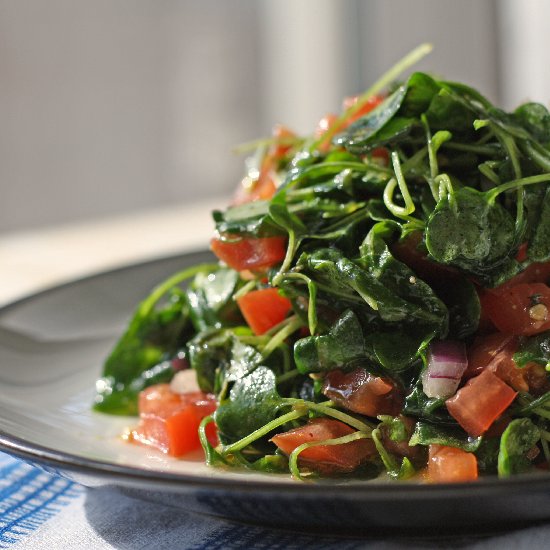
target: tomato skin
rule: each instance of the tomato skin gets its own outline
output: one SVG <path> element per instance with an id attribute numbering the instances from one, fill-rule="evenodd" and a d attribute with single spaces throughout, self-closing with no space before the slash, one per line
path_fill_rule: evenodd
<path id="1" fill-rule="evenodd" d="M 381 414 L 396 415 L 400 412 L 403 404 L 403 397 L 396 385 L 391 379 L 378 377 L 369 373 L 364 369 L 360 368 L 348 373 L 338 370 L 334 370 L 328 373 L 324 381 L 323 394 L 340 406 L 357 413 L 373 417 Z"/>
<path id="2" fill-rule="evenodd" d="M 530 363 L 521 368 L 517 367 L 513 357 L 519 345 L 519 337 L 500 333 L 496 333 L 477 338 L 468 353 L 468 368 L 465 374 L 466 378 L 476 376 L 486 369 L 492 372 L 506 383 L 519 392 L 529 392 L 535 395 L 540 395 L 550 390 L 550 386 L 544 366 L 534 363 Z"/>
<path id="3" fill-rule="evenodd" d="M 199 425 L 203 418 L 213 413 L 217 405 L 214 396 L 200 392 L 192 392 L 185 394 L 179 394 L 172 391 L 169 384 L 159 384 L 150 387 L 141 392 L 139 398 L 139 404 L 140 420 L 138 425 L 132 432 L 132 440 L 136 442 L 154 447 L 171 456 L 178 457 L 201 448 L 198 433 Z M 215 444 L 216 438 L 215 426 L 211 424 L 207 428 L 208 439 Z"/>
<path id="4" fill-rule="evenodd" d="M 366 100 L 360 109 L 342 121 L 335 127 L 334 126 L 339 117 L 332 113 L 326 114 L 319 122 L 314 134 L 315 138 L 320 139 L 330 129 L 333 134 L 340 132 L 347 128 L 348 126 L 374 109 L 384 100 L 384 96 L 378 95 L 373 95 Z M 343 108 L 345 111 L 357 103 L 359 96 L 353 96 L 344 99 Z M 385 149 L 379 148 L 372 154 L 387 161 L 389 154 Z M 325 152 L 330 149 L 330 142 L 320 144 L 320 151 Z"/>
<path id="5" fill-rule="evenodd" d="M 498 330 L 503 333 L 515 335 L 533 335 L 550 329 L 550 287 L 543 283 L 523 283 L 512 286 L 500 287 L 496 289 L 488 289 L 481 293 L 480 299 L 483 310 Z M 546 314 L 541 317 L 533 315 L 533 305 L 541 305 Z"/>
<path id="6" fill-rule="evenodd" d="M 518 393 L 489 370 L 485 369 L 481 374 L 473 378 L 452 397 L 446 401 L 447 409 L 451 415 L 469 435 L 476 437 L 481 435 L 488 430 L 495 420 L 505 411 L 515 398 Z"/>
<path id="7" fill-rule="evenodd" d="M 291 140 L 296 137 L 296 133 L 285 126 L 281 124 L 278 124 L 273 127 L 272 135 L 275 139 L 275 143 L 270 148 L 269 153 L 269 157 L 274 160 L 277 161 L 281 160 L 292 148 L 292 144 L 284 143 L 285 140 Z"/>
<path id="8" fill-rule="evenodd" d="M 276 140 L 270 147 L 261 164 L 257 181 L 251 181 L 250 177 L 245 177 L 241 182 L 237 189 L 232 201 L 232 205 L 238 205 L 258 200 L 269 200 L 275 195 L 277 188 L 275 183 L 278 164 L 293 147 L 292 143 L 287 143 L 297 136 L 293 131 L 282 125 L 278 124 L 273 128 L 272 135 Z"/>
<path id="9" fill-rule="evenodd" d="M 428 478 L 430 482 L 449 483 L 454 483 L 472 481 L 478 479 L 478 473 L 477 460 L 475 455 L 457 448 L 446 446 L 433 444 L 429 446 L 428 471 Z"/>
<path id="10" fill-rule="evenodd" d="M 550 262 L 540 263 L 536 262 L 531 264 L 524 270 L 518 274 L 495 289 L 493 290 L 499 290 L 520 284 L 537 283 L 550 283 Z M 521 247 L 518 253 L 519 255 L 521 252 Z"/>
<path id="11" fill-rule="evenodd" d="M 283 260 L 286 254 L 286 237 L 279 236 L 256 238 L 236 238 L 236 240 L 231 240 L 231 235 L 226 235 L 228 240 L 213 238 L 211 241 L 211 249 L 218 258 L 232 268 L 238 271 L 249 270 L 262 270 L 274 266 Z"/>
<path id="12" fill-rule="evenodd" d="M 373 95 L 368 98 L 363 104 L 359 110 L 349 117 L 346 121 L 346 126 L 354 122 L 360 118 L 364 116 L 373 110 L 384 101 L 385 97 L 381 95 Z M 360 96 L 351 96 L 345 98 L 343 102 L 343 106 L 344 110 L 347 110 L 358 102 Z"/>
<path id="13" fill-rule="evenodd" d="M 323 473 L 350 472 L 359 466 L 364 461 L 377 453 L 372 439 L 361 439 L 340 445 L 319 445 L 304 450 L 299 456 L 299 463 L 308 466 L 312 469 Z M 274 436 L 271 440 L 282 452 L 289 455 L 299 446 L 305 443 L 327 440 L 349 435 L 356 432 L 353 428 L 335 419 L 323 418 L 316 418 L 309 421 L 306 425 Z"/>
<path id="14" fill-rule="evenodd" d="M 440 282 L 442 278 L 446 279 L 457 275 L 457 271 L 451 267 L 437 263 L 429 259 L 426 253 L 419 249 L 422 239 L 422 233 L 419 231 L 414 231 L 392 245 L 391 250 L 392 254 L 400 261 L 404 263 L 418 276 L 430 284 L 433 282 Z"/>
<path id="15" fill-rule="evenodd" d="M 284 320 L 291 308 L 291 303 L 286 297 L 282 296 L 276 288 L 267 288 L 249 292 L 237 299 L 237 303 L 245 319 L 250 327 L 257 336 L 263 334 Z"/>

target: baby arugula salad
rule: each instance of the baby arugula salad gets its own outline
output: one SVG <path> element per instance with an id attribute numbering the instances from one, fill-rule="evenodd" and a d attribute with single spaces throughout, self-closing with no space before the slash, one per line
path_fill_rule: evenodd
<path id="1" fill-rule="evenodd" d="M 216 231 L 210 247 L 219 261 L 187 268 L 159 285 L 140 305 L 105 364 L 94 408 L 105 413 L 140 416 L 129 438 L 177 457 L 202 447 L 209 466 L 289 473 L 298 479 L 329 477 L 416 479 L 437 482 L 466 482 L 484 475 L 509 476 L 550 466 L 550 112 L 540 103 L 525 103 L 512 112 L 503 112 L 472 87 L 419 72 L 399 81 L 400 76 L 431 49 L 424 44 L 406 56 L 363 95 L 346 100 L 342 114 L 325 116 L 311 136 L 298 136 L 285 127 L 277 127 L 272 138 L 249 145 L 245 176 L 231 206 L 213 213 Z"/>

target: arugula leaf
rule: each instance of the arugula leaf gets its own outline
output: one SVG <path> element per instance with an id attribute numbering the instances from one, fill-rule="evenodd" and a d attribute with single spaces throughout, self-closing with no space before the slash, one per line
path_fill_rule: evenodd
<path id="1" fill-rule="evenodd" d="M 226 386 L 226 384 L 240 379 L 254 371 L 262 360 L 261 356 L 254 347 L 244 344 L 232 331 L 224 329 L 212 329 L 203 331 L 187 343 L 190 366 L 195 370 L 198 384 L 202 391 L 219 394 Z"/>
<path id="2" fill-rule="evenodd" d="M 224 325 L 231 314 L 238 319 L 238 311 L 232 297 L 237 288 L 239 280 L 239 275 L 236 271 L 229 269 L 220 269 L 213 273 L 199 273 L 186 291 L 190 319 L 197 332 L 211 328 L 220 328 Z"/>
<path id="3" fill-rule="evenodd" d="M 515 227 L 513 219 L 507 211 L 497 203 L 491 204 L 486 195 L 472 188 L 464 187 L 451 194 L 445 194 L 439 201 L 426 226 L 426 245 L 431 256 L 438 262 L 455 266 L 470 274 L 482 276 L 504 264 L 514 250 L 515 238 Z"/>
<path id="4" fill-rule="evenodd" d="M 533 235 L 529 243 L 527 253 L 530 260 L 536 262 L 544 262 L 550 260 L 550 187 L 547 187 L 542 202 L 538 222 L 534 228 Z"/>
<path id="5" fill-rule="evenodd" d="M 513 359 L 516 364 L 519 368 L 523 368 L 529 363 L 534 362 L 546 366 L 550 365 L 550 331 L 546 331 L 530 337 L 523 337 L 520 342 L 518 349 L 514 354 Z"/>
<path id="6" fill-rule="evenodd" d="M 550 114 L 545 106 L 539 103 L 530 102 L 521 105 L 514 111 L 513 115 L 514 119 L 530 132 L 537 141 L 544 143 L 550 142 Z"/>
<path id="7" fill-rule="evenodd" d="M 449 446 L 461 449 L 468 452 L 474 452 L 478 450 L 482 441 L 482 437 L 473 438 L 467 435 L 464 431 L 457 427 L 451 427 L 431 424 L 426 422 L 417 422 L 415 429 L 409 441 L 409 446 L 422 445 L 427 446 L 431 444 L 435 444 Z"/>
<path id="8" fill-rule="evenodd" d="M 276 389 L 276 380 L 275 375 L 268 367 L 260 366 L 251 373 L 235 382 L 227 399 L 222 400 L 214 415 L 220 438 L 223 443 L 231 443 L 239 440 L 265 425 L 275 418 L 279 410 L 284 404 Z"/>
<path id="9" fill-rule="evenodd" d="M 498 455 L 498 473 L 499 477 L 507 477 L 511 475 L 521 473 L 526 471 L 530 468 L 531 464 L 525 455 L 540 439 L 540 431 L 529 418 L 520 418 L 511 421 L 501 437 L 499 454 Z"/>
<path id="10" fill-rule="evenodd" d="M 356 361 L 365 359 L 366 354 L 364 338 L 360 324 L 355 314 L 350 310 L 346 310 L 334 324 L 327 334 L 303 338 L 297 341 L 294 348 L 294 357 L 298 370 L 302 373 L 322 372 L 344 367 Z"/>
<path id="11" fill-rule="evenodd" d="M 155 377 L 144 379 L 144 374 L 167 358 L 173 356 L 184 344 L 187 337 L 185 333 L 188 327 L 188 311 L 183 292 L 179 287 L 180 283 L 202 272 L 211 272 L 216 270 L 217 266 L 202 264 L 175 274 L 159 285 L 139 305 L 133 315 L 125 332 L 111 352 L 104 365 L 102 377 L 96 385 L 97 391 L 94 406 L 95 410 L 112 414 L 129 415 L 137 414 L 137 399 L 139 391 L 156 382 Z"/>

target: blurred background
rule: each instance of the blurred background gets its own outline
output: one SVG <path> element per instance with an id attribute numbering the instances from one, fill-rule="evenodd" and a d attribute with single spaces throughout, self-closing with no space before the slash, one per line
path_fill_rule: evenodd
<path id="1" fill-rule="evenodd" d="M 269 133 L 274 122 L 282 122 L 301 132 L 310 132 L 324 113 L 339 110 L 342 97 L 358 93 L 405 53 L 422 42 L 433 42 L 435 51 L 417 67 L 452 79 L 466 81 L 508 109 L 528 97 L 548 104 L 550 89 L 546 22 L 550 20 L 550 2 L 539 0 L 252 0 L 0 0 L 0 235 L 135 213 L 229 195 L 242 175 L 242 159 L 231 152 L 235 145 Z"/>

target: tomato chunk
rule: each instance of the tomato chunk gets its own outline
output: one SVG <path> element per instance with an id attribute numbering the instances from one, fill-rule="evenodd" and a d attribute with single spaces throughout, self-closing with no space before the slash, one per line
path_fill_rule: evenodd
<path id="1" fill-rule="evenodd" d="M 356 112 L 350 115 L 345 119 L 339 123 L 337 123 L 339 117 L 332 113 L 326 114 L 319 122 L 316 130 L 314 134 L 316 138 L 321 138 L 330 128 L 331 136 L 342 131 L 355 121 L 367 114 L 378 106 L 385 98 L 380 95 L 373 95 L 366 100 Z M 345 111 L 357 103 L 360 96 L 353 96 L 344 99 L 343 106 Z M 388 154 L 385 149 L 379 148 L 374 155 L 387 160 Z M 330 142 L 326 141 L 320 145 L 321 151 L 326 152 L 330 147 Z"/>
<path id="2" fill-rule="evenodd" d="M 277 190 L 276 182 L 276 173 L 278 169 L 278 164 L 292 148 L 294 139 L 296 135 L 293 131 L 282 125 L 278 124 L 273 129 L 272 135 L 275 139 L 273 144 L 271 145 L 260 166 L 258 178 L 253 181 L 249 175 L 243 179 L 238 187 L 232 202 L 233 205 L 237 205 L 258 200 L 268 200 L 272 198 Z"/>
<path id="3" fill-rule="evenodd" d="M 468 368 L 465 377 L 475 376 L 481 373 L 484 369 L 488 369 L 517 391 L 522 392 L 530 392 L 539 396 L 550 388 L 545 369 L 542 365 L 531 363 L 519 369 L 513 358 L 518 346 L 519 340 L 518 336 L 495 333 L 477 339 L 468 353 Z"/>
<path id="4" fill-rule="evenodd" d="M 211 249 L 218 258 L 232 268 L 238 271 L 247 270 L 261 270 L 274 266 L 283 260 L 286 254 L 286 237 L 278 236 L 258 238 L 236 238 L 232 240 L 230 235 L 226 235 L 224 239 L 213 238 L 211 242 Z"/>
<path id="5" fill-rule="evenodd" d="M 531 264 L 524 270 L 495 289 L 498 290 L 520 284 L 539 283 L 550 283 L 550 262 L 536 262 Z M 522 250 L 521 246 L 518 254 L 522 255 Z"/>
<path id="6" fill-rule="evenodd" d="M 400 412 L 403 402 L 401 393 L 394 382 L 390 379 L 375 376 L 369 373 L 364 369 L 360 368 L 346 374 L 340 370 L 335 370 L 328 373 L 324 381 L 323 392 L 327 397 L 339 405 L 351 411 L 373 417 L 382 414 L 396 415 Z"/>
<path id="7" fill-rule="evenodd" d="M 472 379 L 452 397 L 445 402 L 449 412 L 469 435 L 476 437 L 482 435 L 492 424 L 508 407 L 516 397 L 517 392 L 486 368 L 481 374 Z"/>
<path id="8" fill-rule="evenodd" d="M 372 439 L 361 439 L 340 445 L 319 445 L 305 449 L 299 456 L 299 463 L 307 466 L 314 470 L 325 473 L 348 472 L 358 467 L 364 461 L 377 453 Z M 326 418 L 317 418 L 309 421 L 306 425 L 275 436 L 271 440 L 281 451 L 288 455 L 304 443 L 328 440 L 352 434 L 357 430 L 337 420 Z"/>
<path id="9" fill-rule="evenodd" d="M 384 101 L 384 96 L 380 95 L 373 95 L 368 98 L 357 111 L 346 120 L 346 126 L 364 116 L 374 109 Z M 352 96 L 344 98 L 343 105 L 344 110 L 348 109 L 354 105 L 359 101 L 360 96 Z"/>
<path id="10" fill-rule="evenodd" d="M 517 335 L 532 335 L 550 329 L 550 287 L 543 283 L 524 283 L 484 291 L 480 297 L 482 307 L 495 326 L 500 332 Z"/>
<path id="11" fill-rule="evenodd" d="M 404 238 L 398 241 L 391 246 L 392 254 L 399 260 L 404 263 L 415 272 L 416 275 L 429 283 L 441 281 L 442 277 L 446 280 L 456 274 L 456 270 L 451 267 L 437 263 L 429 259 L 426 252 L 422 251 L 420 247 L 422 240 L 422 232 L 418 231 L 413 231 Z"/>
<path id="12" fill-rule="evenodd" d="M 457 448 L 433 444 L 429 446 L 428 475 L 430 481 L 448 483 L 463 482 L 476 480 L 478 476 L 477 460 L 475 455 Z"/>
<path id="13" fill-rule="evenodd" d="M 138 426 L 131 432 L 132 440 L 136 442 L 154 447 L 176 458 L 201 448 L 198 432 L 199 425 L 203 418 L 214 412 L 216 408 L 216 401 L 214 396 L 200 392 L 192 392 L 185 394 L 180 394 L 173 392 L 168 384 L 159 384 L 150 387 L 141 392 L 139 398 L 139 406 L 140 420 Z M 215 445 L 216 439 L 215 426 L 211 423 L 207 428 L 207 436 Z"/>
<path id="14" fill-rule="evenodd" d="M 242 314 L 250 327 L 257 336 L 263 334 L 284 320 L 291 308 L 291 302 L 279 293 L 278 289 L 274 288 L 267 288 L 249 292 L 236 300 Z"/>

